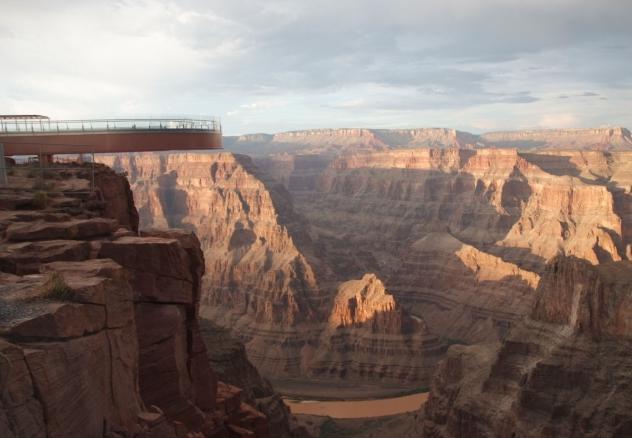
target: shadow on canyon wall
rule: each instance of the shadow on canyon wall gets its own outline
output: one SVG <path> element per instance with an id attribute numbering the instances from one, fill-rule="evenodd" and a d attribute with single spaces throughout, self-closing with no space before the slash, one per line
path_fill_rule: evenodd
<path id="1" fill-rule="evenodd" d="M 168 173 L 164 173 L 158 177 L 158 194 L 162 209 L 164 213 L 169 228 L 178 228 L 185 229 L 189 231 L 198 232 L 192 224 L 183 222 L 183 218 L 187 216 L 189 212 L 188 199 L 187 191 L 177 188 L 178 173 L 175 170 Z"/>
<path id="2" fill-rule="evenodd" d="M 378 265 L 378 253 L 387 252 L 397 257 L 414 242 L 433 232 L 448 232 L 461 241 L 483 250 L 504 239 L 521 216 L 522 210 L 532 193 L 525 176 L 516 167 L 500 189 L 494 181 L 487 185 L 470 173 L 464 172 L 452 173 L 430 170 L 379 168 L 379 174 L 357 175 L 367 170 L 361 168 L 337 177 L 327 193 L 315 193 L 304 204 L 314 204 L 317 210 L 335 209 L 347 218 L 349 223 L 333 223 L 324 215 L 315 218 L 318 227 L 332 230 L 330 234 L 320 236 L 316 242 L 321 252 L 334 257 L 333 271 L 342 276 L 336 279 L 346 281 L 344 267 L 349 267 L 354 275 L 374 271 L 382 278 L 390 274 L 388 267 Z M 532 254 L 528 264 L 544 266 L 544 259 Z M 492 200 L 500 198 L 499 207 L 492 204 Z"/>

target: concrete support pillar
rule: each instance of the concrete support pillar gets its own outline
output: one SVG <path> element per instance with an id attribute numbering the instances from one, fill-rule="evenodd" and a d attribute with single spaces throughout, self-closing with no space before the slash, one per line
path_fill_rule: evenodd
<path id="1" fill-rule="evenodd" d="M 53 162 L 53 155 L 51 154 L 40 154 L 39 158 L 41 167 L 49 167 Z"/>
<path id="2" fill-rule="evenodd" d="M 4 144 L 0 143 L 0 161 L 1 159 L 0 166 L 0 186 L 7 186 L 8 184 L 7 167 L 7 161 L 5 157 L 5 153 Z"/>

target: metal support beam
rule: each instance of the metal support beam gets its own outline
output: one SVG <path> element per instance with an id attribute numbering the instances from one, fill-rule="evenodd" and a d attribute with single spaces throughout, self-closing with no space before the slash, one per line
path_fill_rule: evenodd
<path id="1" fill-rule="evenodd" d="M 7 167 L 7 161 L 5 157 L 4 143 L 0 143 L 0 161 L 1 159 L 0 166 L 0 186 L 7 186 L 8 184 Z"/>

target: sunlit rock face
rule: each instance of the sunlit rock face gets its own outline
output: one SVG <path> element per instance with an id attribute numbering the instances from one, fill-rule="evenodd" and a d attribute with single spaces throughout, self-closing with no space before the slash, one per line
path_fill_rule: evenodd
<path id="1" fill-rule="evenodd" d="M 610 262 L 596 266 L 574 257 L 558 256 L 549 263 L 536 293 L 536 300 L 529 317 L 514 328 L 501 345 L 451 346 L 446 358 L 439 367 L 433 383 L 430 398 L 426 406 L 423 427 L 425 436 L 475 437 L 480 436 L 523 436 L 564 437 L 597 435 L 623 437 L 632 434 L 632 406 L 628 395 L 632 377 L 629 372 L 632 363 L 629 353 L 632 342 L 630 319 L 632 312 L 632 296 L 629 289 L 632 279 L 632 266 L 629 261 Z"/>
<path id="2" fill-rule="evenodd" d="M 316 351 L 309 370 L 310 375 L 317 377 L 344 377 L 348 379 L 373 379 L 385 382 L 412 383 L 423 382 L 432 371 L 432 367 L 445 351 L 445 345 L 440 342 L 437 337 L 429 333 L 422 319 L 410 316 L 398 303 L 394 296 L 389 293 L 380 279 L 374 274 L 365 274 L 361 279 L 348 281 L 341 283 L 335 296 L 332 310 L 327 321 L 327 327 L 322 333 L 319 340 L 320 348 Z"/>

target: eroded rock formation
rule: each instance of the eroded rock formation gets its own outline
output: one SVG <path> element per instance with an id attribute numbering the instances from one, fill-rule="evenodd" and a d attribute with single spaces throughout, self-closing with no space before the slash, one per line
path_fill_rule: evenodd
<path id="1" fill-rule="evenodd" d="M 623 437 L 632 434 L 631 401 L 629 395 L 631 359 L 629 353 L 631 345 L 632 285 L 632 264 L 628 261 L 612 262 L 596 266 L 574 257 L 559 256 L 550 262 L 538 288 L 536 301 L 529 318 L 515 327 L 501 345 L 451 347 L 445 360 L 438 369 L 425 410 L 424 431 L 426 436 L 465 437 L 500 436 L 536 436 L 549 437 L 606 436 Z"/>
<path id="2" fill-rule="evenodd" d="M 397 302 L 393 295 L 387 292 L 382 281 L 374 274 L 365 274 L 361 279 L 344 282 L 339 286 L 327 324 L 319 339 L 319 348 L 312 359 L 309 374 L 315 377 L 343 377 L 349 379 L 369 379 L 383 382 L 408 383 L 423 383 L 431 372 L 433 366 L 445 351 L 445 347 L 437 338 L 428 332 L 423 320 L 410 316 Z"/>

